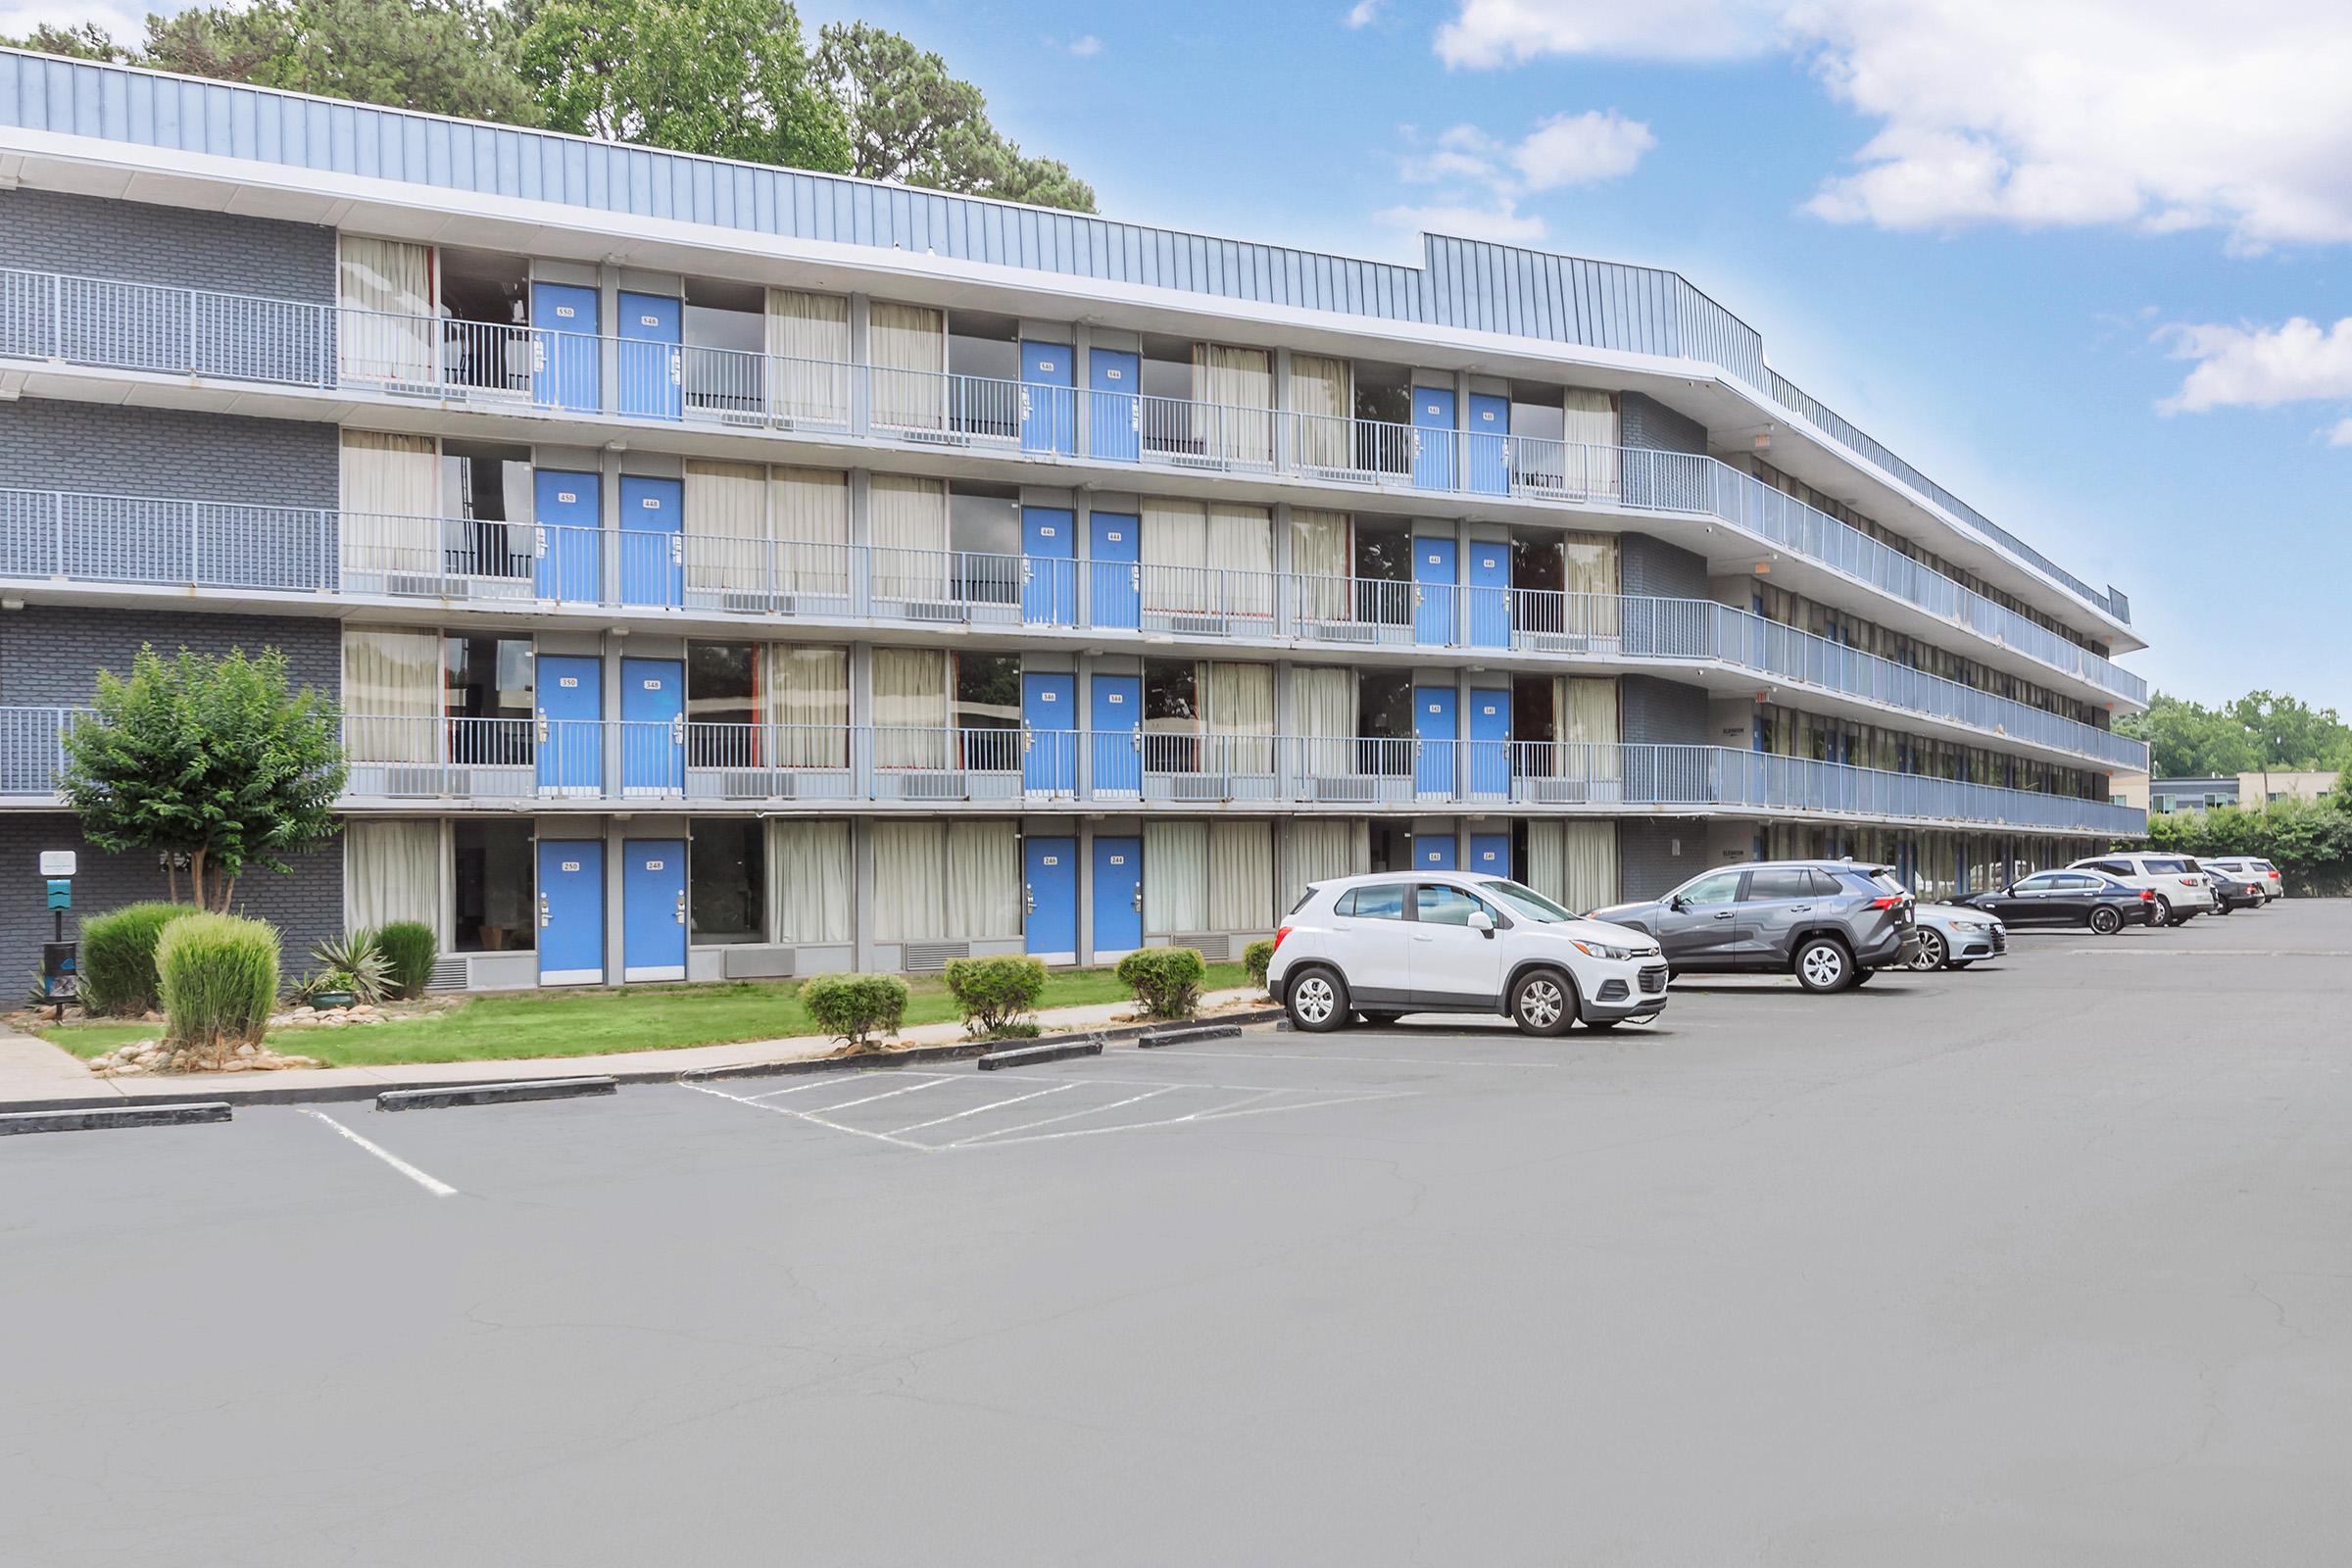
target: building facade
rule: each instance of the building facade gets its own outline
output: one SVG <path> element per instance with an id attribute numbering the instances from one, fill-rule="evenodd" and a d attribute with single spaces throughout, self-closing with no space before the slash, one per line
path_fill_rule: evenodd
<path id="1" fill-rule="evenodd" d="M 1165 941 L 1237 956 L 1316 876 L 1416 865 L 1506 870 L 1580 908 L 1654 892 L 1707 866 L 1768 853 L 1884 858 L 1929 895 L 1985 885 L 2144 828 L 2109 783 L 2146 759 L 2110 721 L 2143 704 L 2127 599 L 2070 575 L 1767 367 L 1758 335 L 1675 273 L 1433 236 L 1419 269 L 0 51 L 0 906 L 38 898 L 30 852 L 75 842 L 53 790 L 58 741 L 102 669 L 155 646 L 277 648 L 341 705 L 351 767 L 341 841 L 249 894 L 299 944 L 340 924 L 420 917 L 443 934 L 444 984 L 470 988 L 934 967 L 958 954 L 1024 953 L 1080 964 Z M 82 903 L 162 892 L 160 866 L 89 856 Z"/>

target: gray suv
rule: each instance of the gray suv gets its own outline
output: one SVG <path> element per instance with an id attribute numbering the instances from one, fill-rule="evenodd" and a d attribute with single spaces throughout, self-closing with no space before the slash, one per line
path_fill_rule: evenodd
<path id="1" fill-rule="evenodd" d="M 1889 867 L 1839 860 L 1801 860 L 1728 867 L 1701 873 L 1657 901 L 1621 905 L 1593 911 L 1590 918 L 1638 929 L 1657 940 L 1673 972 L 1791 971 L 1808 992 L 1836 992 L 1865 980 L 1878 968 L 1903 964 L 1915 940 L 1913 900 Z"/>

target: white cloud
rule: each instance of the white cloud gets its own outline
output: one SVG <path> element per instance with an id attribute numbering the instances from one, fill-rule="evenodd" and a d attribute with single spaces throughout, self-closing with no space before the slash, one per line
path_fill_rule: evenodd
<path id="1" fill-rule="evenodd" d="M 1504 141 L 1472 124 L 1456 124 L 1426 141 L 1413 126 L 1399 127 L 1409 149 L 1399 159 L 1398 175 L 1409 183 L 1439 185 L 1438 200 L 1428 205 L 1395 207 L 1377 215 L 1382 222 L 1408 223 L 1472 237 L 1526 244 L 1542 238 L 1545 226 L 1541 216 L 1520 212 L 1519 203 L 1529 195 L 1619 177 L 1631 172 L 1657 139 L 1646 124 L 1610 110 L 1549 116 L 1517 141 Z"/>
<path id="2" fill-rule="evenodd" d="M 1510 151 L 1510 162 L 1529 190 L 1541 191 L 1621 177 L 1632 172 L 1644 153 L 1656 145 L 1656 138 L 1645 122 L 1628 120 L 1614 110 L 1549 117 Z"/>
<path id="3" fill-rule="evenodd" d="M 2352 447 L 2352 416 L 2338 421 L 2326 432 L 2328 444 L 2333 447 Z"/>
<path id="4" fill-rule="evenodd" d="M 1099 55 L 1103 49 L 1102 41 L 1097 35 L 1085 34 L 1066 44 L 1067 52 L 1076 57 L 1087 58 Z"/>
<path id="5" fill-rule="evenodd" d="M 1545 235 L 1545 223 L 1540 216 L 1518 213 L 1515 203 L 1504 198 L 1488 207 L 1459 204 L 1392 207 L 1375 214 L 1378 222 L 1415 232 L 1434 232 L 1500 243 L 1524 245 L 1540 242 Z"/>
<path id="6" fill-rule="evenodd" d="M 2200 412 L 2223 407 L 2270 407 L 2298 402 L 2352 399 L 2352 317 L 2325 328 L 2308 318 L 2295 318 L 2276 327 L 2221 324 L 2180 324 L 2160 331 L 2159 340 L 2171 343 L 2174 358 L 2196 361 L 2178 391 L 2158 406 L 2165 412 Z M 2337 444 L 2352 444 L 2350 420 L 2336 427 Z"/>
<path id="7" fill-rule="evenodd" d="M 144 5 L 49 3 L 45 0 L 31 0 L 27 3 L 0 4 L 0 35 L 21 38 L 44 23 L 65 29 L 75 29 L 85 23 L 94 23 L 117 41 L 125 44 L 142 44 L 146 36 L 145 19 L 149 11 Z"/>
<path id="8" fill-rule="evenodd" d="M 2352 6 L 2331 0 L 1654 0 L 1644 7 L 1572 0 L 1457 0 L 1456 15 L 1437 31 L 1436 50 L 1450 66 L 1484 69 L 1556 55 L 1691 62 L 1776 49 L 1804 61 L 1832 97 L 1877 124 L 1848 171 L 1827 176 L 1807 208 L 1824 220 L 1912 229 L 1994 222 L 2026 227 L 2126 223 L 2156 232 L 2218 227 L 2238 252 L 2280 243 L 2352 241 Z"/>
<path id="9" fill-rule="evenodd" d="M 1344 25 L 1352 29 L 1362 28 L 1376 20 L 1380 13 L 1382 0 L 1357 0 L 1344 16 Z"/>

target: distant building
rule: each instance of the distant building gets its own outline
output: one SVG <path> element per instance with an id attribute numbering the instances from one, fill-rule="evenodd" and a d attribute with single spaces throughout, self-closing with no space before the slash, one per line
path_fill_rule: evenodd
<path id="1" fill-rule="evenodd" d="M 2143 775 L 2116 776 L 2113 803 L 2146 809 L 2155 814 L 2201 810 L 2223 806 L 2237 806 L 2257 810 L 2274 802 L 2291 798 L 2311 803 L 2337 788 L 2341 772 L 2325 770 L 2254 771 L 2229 775 L 2148 779 Z"/>

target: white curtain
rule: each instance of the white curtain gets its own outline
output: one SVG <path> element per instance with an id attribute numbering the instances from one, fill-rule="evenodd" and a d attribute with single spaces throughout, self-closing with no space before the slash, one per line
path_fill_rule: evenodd
<path id="1" fill-rule="evenodd" d="M 1314 778 L 1352 773 L 1355 769 L 1353 738 L 1357 729 L 1358 700 L 1356 671 L 1344 666 L 1297 666 L 1291 672 L 1293 730 L 1301 740 L 1304 755 L 1298 760 L 1301 772 Z"/>
<path id="2" fill-rule="evenodd" d="M 1618 686 L 1614 678 L 1584 678 L 1555 676 L 1554 708 L 1555 732 L 1562 745 L 1561 777 L 1585 779 L 1611 784 L 1620 778 Z"/>
<path id="3" fill-rule="evenodd" d="M 1362 822 L 1329 818 L 1295 818 L 1290 821 L 1284 847 L 1284 866 L 1280 890 L 1280 909 L 1287 911 L 1311 883 L 1357 873 L 1369 867 Z"/>
<path id="4" fill-rule="evenodd" d="M 835 647 L 806 647 L 778 644 L 770 646 L 766 713 L 768 722 L 776 727 L 775 761 L 777 766 L 801 768 L 836 768 L 846 766 L 850 709 L 847 649 Z"/>
<path id="5" fill-rule="evenodd" d="M 1613 396 L 1605 391 L 1566 388 L 1563 393 L 1566 483 L 1573 489 L 1597 496 L 1616 496 L 1620 489 L 1619 426 Z"/>
<path id="6" fill-rule="evenodd" d="M 1195 410 L 1196 426 L 1214 444 L 1208 455 L 1231 462 L 1262 464 L 1272 461 L 1273 380 L 1270 350 L 1212 345 L 1195 345 L 1195 402 L 1216 406 L 1212 410 Z"/>
<path id="7" fill-rule="evenodd" d="M 1615 904 L 1620 898 L 1616 824 L 1604 821 L 1562 821 L 1564 877 L 1563 891 L 1550 896 L 1579 913 Z"/>
<path id="8" fill-rule="evenodd" d="M 1299 595 L 1299 613 L 1307 619 L 1332 621 L 1348 619 L 1351 600 L 1352 551 L 1351 521 L 1348 514 L 1294 507 L 1291 512 L 1291 547 L 1290 569 Z"/>
<path id="9" fill-rule="evenodd" d="M 342 433 L 340 548 L 346 569 L 373 576 L 395 574 L 439 575 L 442 564 L 442 524 L 439 517 L 437 442 L 431 437 L 347 429 Z"/>
<path id="10" fill-rule="evenodd" d="M 449 944 L 449 922 L 445 899 L 441 825 L 436 821 L 350 821 L 345 825 L 345 931 L 379 928 L 394 921 L 420 921 L 431 927 L 444 950 Z"/>
<path id="11" fill-rule="evenodd" d="M 1219 503 L 1210 508 L 1206 529 L 1208 560 L 1226 573 L 1222 607 L 1231 613 L 1270 619 L 1273 610 L 1274 544 L 1271 513 L 1267 509 Z"/>
<path id="12" fill-rule="evenodd" d="M 684 578 L 687 590 L 714 594 L 730 590 L 755 592 L 765 587 L 768 527 L 766 472 L 759 466 L 691 461 L 686 464 L 683 486 Z"/>
<path id="13" fill-rule="evenodd" d="M 854 886 L 849 822 L 771 819 L 768 825 L 768 872 L 767 906 L 776 925 L 775 940 L 783 944 L 846 944 L 853 941 Z"/>
<path id="14" fill-rule="evenodd" d="M 1142 565 L 1142 604 L 1147 612 L 1198 612 L 1213 610 L 1220 597 L 1209 555 L 1206 506 L 1200 503 L 1147 497 L 1141 507 L 1139 556 Z"/>
<path id="15" fill-rule="evenodd" d="M 945 768 L 953 763 L 954 738 L 950 731 L 950 692 L 948 655 L 943 649 L 874 648 L 871 668 L 875 766 Z"/>
<path id="16" fill-rule="evenodd" d="M 872 370 L 871 418 L 876 425 L 911 429 L 944 429 L 948 423 L 947 343 L 945 314 L 932 309 L 876 302 L 869 306 L 868 350 Z"/>
<path id="17" fill-rule="evenodd" d="M 849 588 L 850 505 L 848 475 L 836 470 L 779 467 L 770 470 L 770 501 L 776 544 L 776 577 L 779 588 L 796 592 L 847 595 Z"/>
<path id="18" fill-rule="evenodd" d="M 771 380 L 770 407 L 773 415 L 796 421 L 839 425 L 848 423 L 851 348 L 848 302 L 845 298 L 770 287 L 766 293 L 766 350 Z"/>
<path id="19" fill-rule="evenodd" d="M 1207 822 L 1149 822 L 1145 826 L 1145 924 L 1148 932 L 1157 935 L 1189 934 L 1208 930 L 1209 835 Z"/>
<path id="20" fill-rule="evenodd" d="M 343 699 L 350 756 L 356 760 L 374 762 L 428 761 L 435 758 L 442 690 L 439 636 L 431 632 L 347 627 L 343 642 Z"/>
<path id="21" fill-rule="evenodd" d="M 1219 820 L 1209 823 L 1208 927 L 1212 932 L 1252 933 L 1273 929 L 1272 892 L 1273 880 L 1272 824 L 1264 821 Z"/>
<path id="22" fill-rule="evenodd" d="M 941 480 L 875 473 L 869 480 L 869 535 L 874 551 L 874 591 L 877 597 L 895 600 L 946 600 L 950 593 L 948 486 Z"/>
<path id="23" fill-rule="evenodd" d="M 340 306 L 338 333 L 343 373 L 349 378 L 428 384 L 438 380 L 435 348 L 439 332 L 432 294 L 431 249 L 423 245 L 345 234 L 339 237 L 338 294 Z"/>
<path id="24" fill-rule="evenodd" d="M 1619 543 L 1613 535 L 1568 534 L 1562 536 L 1563 581 L 1565 591 L 1572 596 L 1565 630 L 1602 637 L 1617 637 L 1620 632 L 1621 557 Z"/>
<path id="25" fill-rule="evenodd" d="M 1333 469 L 1351 467 L 1350 420 L 1353 411 L 1350 366 L 1346 360 L 1294 352 L 1290 359 L 1290 407 L 1298 416 L 1298 449 L 1300 462 L 1312 466 Z"/>
<path id="26" fill-rule="evenodd" d="M 874 864 L 873 916 L 875 940 L 883 942 L 937 940 L 949 936 L 945 890 L 946 823 L 935 821 L 913 822 L 878 821 L 871 826 Z"/>
<path id="27" fill-rule="evenodd" d="M 1014 824 L 1010 822 L 951 822 L 947 829 L 947 918 L 950 936 L 967 941 L 1020 937 L 1022 915 L 1020 853 Z"/>
<path id="28" fill-rule="evenodd" d="M 1207 744 L 1220 750 L 1203 759 L 1205 770 L 1263 776 L 1273 773 L 1274 720 L 1273 669 L 1272 665 L 1212 661 L 1201 666 L 1203 725 L 1209 736 Z"/>

